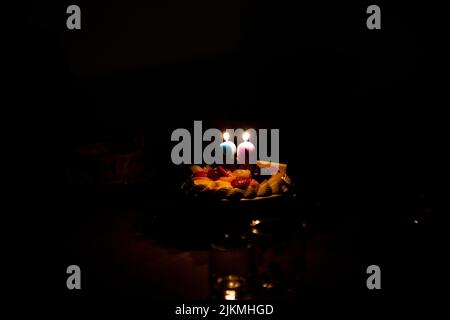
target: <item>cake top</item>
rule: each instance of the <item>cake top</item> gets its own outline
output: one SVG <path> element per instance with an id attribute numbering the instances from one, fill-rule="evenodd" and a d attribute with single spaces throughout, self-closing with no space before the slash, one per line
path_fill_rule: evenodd
<path id="1" fill-rule="evenodd" d="M 190 168 L 192 175 L 187 182 L 183 185 L 183 189 L 188 193 L 194 195 L 208 195 L 223 200 L 233 201 L 234 200 L 257 200 L 265 198 L 273 198 L 289 191 L 292 184 L 291 179 L 286 175 L 287 168 L 286 164 L 257 161 L 256 165 L 219 165 L 215 167 L 209 165 L 203 166 L 193 164 Z M 260 175 L 262 168 L 272 175 Z"/>

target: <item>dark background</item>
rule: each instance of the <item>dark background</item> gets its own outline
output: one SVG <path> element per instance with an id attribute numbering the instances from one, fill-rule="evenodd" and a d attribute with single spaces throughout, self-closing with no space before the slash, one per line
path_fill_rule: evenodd
<path id="1" fill-rule="evenodd" d="M 204 127 L 233 128 L 279 128 L 281 133 L 281 159 L 289 164 L 289 170 L 308 202 L 320 203 L 324 217 L 356 217 L 361 223 L 356 242 L 369 253 L 359 261 L 374 263 L 379 260 L 388 269 L 387 288 L 417 296 L 434 290 L 439 274 L 437 252 L 443 156 L 445 143 L 442 94 L 445 86 L 440 79 L 439 43 L 438 28 L 434 24 L 438 8 L 423 4 L 379 4 L 382 12 L 382 30 L 366 29 L 366 8 L 370 3 L 266 3 L 258 1 L 176 1 L 134 3 L 119 1 L 78 1 L 82 11 L 82 30 L 72 31 L 65 29 L 66 4 L 51 5 L 33 4 L 26 15 L 26 40 L 20 56 L 25 92 L 21 95 L 24 134 L 21 140 L 31 162 L 25 170 L 34 176 L 37 188 L 34 195 L 44 207 L 42 237 L 50 257 L 46 266 L 49 276 L 66 265 L 64 240 L 64 236 L 77 219 L 70 208 L 93 199 L 74 196 L 66 181 L 65 165 L 74 148 L 82 143 L 111 140 L 136 134 L 144 134 L 146 142 L 146 165 L 155 180 L 176 176 L 179 172 L 170 163 L 170 134 L 176 128 L 193 128 L 193 120 L 203 120 Z M 410 217 L 424 210 L 433 211 L 432 217 L 419 231 L 411 229 Z"/>

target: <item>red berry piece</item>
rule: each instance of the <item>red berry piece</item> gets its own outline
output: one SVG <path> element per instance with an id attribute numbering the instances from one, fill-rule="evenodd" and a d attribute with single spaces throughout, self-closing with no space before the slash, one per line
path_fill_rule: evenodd
<path id="1" fill-rule="evenodd" d="M 207 177 L 213 180 L 216 180 L 220 178 L 221 177 L 221 173 L 220 173 L 218 168 L 214 168 L 209 171 L 208 170 Z"/>
<path id="2" fill-rule="evenodd" d="M 207 173 L 203 171 L 197 171 L 199 172 L 195 172 L 193 176 L 196 177 L 207 177 Z"/>
<path id="3" fill-rule="evenodd" d="M 220 165 L 218 169 L 221 175 L 221 176 L 225 177 L 229 177 L 231 175 L 230 171 L 225 169 L 221 166 Z"/>
<path id="4" fill-rule="evenodd" d="M 251 182 L 253 180 L 249 178 L 238 178 L 232 181 L 231 182 L 232 187 L 235 188 L 246 189 Z"/>

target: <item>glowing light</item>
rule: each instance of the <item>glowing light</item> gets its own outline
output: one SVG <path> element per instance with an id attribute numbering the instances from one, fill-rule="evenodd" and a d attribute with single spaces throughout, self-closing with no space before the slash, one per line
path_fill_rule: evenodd
<path id="1" fill-rule="evenodd" d="M 248 141 L 250 137 L 250 135 L 248 131 L 247 131 L 243 133 L 243 137 L 242 135 L 244 141 Z"/>
<path id="2" fill-rule="evenodd" d="M 225 300 L 236 300 L 236 291 L 234 290 L 225 290 Z"/>
<path id="3" fill-rule="evenodd" d="M 252 220 L 250 225 L 253 226 L 255 226 L 261 223 L 261 220 Z"/>
<path id="4" fill-rule="evenodd" d="M 224 132 L 223 135 L 223 139 L 226 141 L 228 141 L 230 137 L 230 134 L 228 132 Z"/>

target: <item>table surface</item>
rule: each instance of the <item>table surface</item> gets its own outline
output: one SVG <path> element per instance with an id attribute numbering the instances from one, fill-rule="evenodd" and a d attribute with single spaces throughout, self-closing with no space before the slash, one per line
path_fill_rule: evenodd
<path id="1" fill-rule="evenodd" d="M 130 295 L 141 294 L 154 299 L 207 299 L 209 294 L 208 277 L 208 248 L 183 248 L 160 239 L 147 227 L 153 223 L 148 224 L 148 213 L 141 209 L 105 209 L 99 214 L 92 215 L 84 214 L 68 236 L 65 245 L 69 247 L 69 258 L 73 261 L 82 261 L 83 271 L 87 279 L 85 289 L 94 295 L 114 292 L 120 295 Z M 345 282 L 351 283 L 357 263 L 353 254 L 351 240 L 346 232 L 340 234 L 329 231 L 325 233 L 317 233 L 308 238 L 306 249 L 306 285 L 313 290 L 329 290 Z"/>

